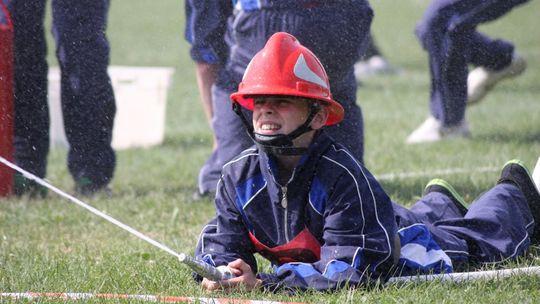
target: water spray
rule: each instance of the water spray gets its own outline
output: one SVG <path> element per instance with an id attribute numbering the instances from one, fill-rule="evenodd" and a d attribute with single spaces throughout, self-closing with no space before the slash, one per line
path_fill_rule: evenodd
<path id="1" fill-rule="evenodd" d="M 26 178 L 32 180 L 50 190 L 65 198 L 69 201 L 83 208 L 141 239 L 166 252 L 174 256 L 182 263 L 190 267 L 193 271 L 198 273 L 201 276 L 214 281 L 218 281 L 228 279 L 233 277 L 232 274 L 224 269 L 219 269 L 209 264 L 185 254 L 176 252 L 164 244 L 160 243 L 127 225 L 121 222 L 75 197 L 63 191 L 46 181 L 23 169 L 0 156 L 0 162 L 14 170 L 20 173 Z"/>

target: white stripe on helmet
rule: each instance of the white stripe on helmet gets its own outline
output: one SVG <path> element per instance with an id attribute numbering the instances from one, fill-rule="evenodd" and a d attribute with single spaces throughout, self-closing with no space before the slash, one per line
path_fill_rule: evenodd
<path id="1" fill-rule="evenodd" d="M 328 89 L 328 86 L 326 82 L 313 71 L 311 70 L 307 64 L 303 55 L 301 53 L 294 67 L 294 75 L 303 80 L 317 84 L 327 89 Z"/>

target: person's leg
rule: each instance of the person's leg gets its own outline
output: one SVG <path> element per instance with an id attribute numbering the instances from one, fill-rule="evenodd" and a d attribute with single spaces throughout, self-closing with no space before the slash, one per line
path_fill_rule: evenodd
<path id="1" fill-rule="evenodd" d="M 371 33 L 370 32 L 364 43 L 366 47 L 360 53 L 360 58 L 354 65 L 354 72 L 357 83 L 361 83 L 362 80 L 370 76 L 378 74 L 394 74 L 399 72 L 397 68 L 393 66 L 387 61 L 377 45 Z"/>
<path id="2" fill-rule="evenodd" d="M 474 4 L 479 0 L 461 0 L 457 1 L 449 0 L 434 0 L 426 11 L 423 18 L 416 28 L 416 35 L 423 47 L 428 53 L 431 85 L 430 92 L 430 115 L 427 120 L 413 131 L 405 141 L 410 144 L 437 141 L 445 137 L 464 137 L 470 134 L 468 126 L 464 118 L 465 112 L 467 65 L 466 57 L 464 52 L 465 32 L 453 32 L 450 28 L 452 23 L 456 20 Z"/>
<path id="3" fill-rule="evenodd" d="M 361 52 L 360 56 L 360 60 L 366 60 L 374 56 L 382 56 L 382 55 L 374 40 L 371 31 L 367 36 L 365 42 L 365 46 L 364 51 Z"/>
<path id="4" fill-rule="evenodd" d="M 471 259 L 481 262 L 498 262 L 521 255 L 529 247 L 529 231 L 532 220 L 532 216 L 523 193 L 515 185 L 504 183 L 496 186 L 485 193 L 472 204 L 464 218 L 442 220 L 434 224 L 438 229 L 446 231 L 467 241 L 469 245 L 469 252 Z"/>
<path id="5" fill-rule="evenodd" d="M 512 55 L 514 51 L 514 45 L 508 41 L 497 39 L 493 39 L 479 32 L 473 32 L 470 37 L 470 47 L 468 51 L 468 63 L 469 63 L 475 66 L 482 66 L 492 70 L 499 70 L 509 65 L 512 59 Z"/>
<path id="6" fill-rule="evenodd" d="M 266 37 L 260 35 L 259 30 L 264 22 L 258 10 L 252 13 L 243 13 L 235 17 L 239 20 L 233 24 L 243 24 L 245 30 L 239 31 L 230 23 L 226 34 L 228 41 L 230 54 L 226 64 L 220 71 L 212 88 L 212 95 L 213 111 L 212 126 L 216 140 L 217 146 L 200 170 L 198 177 L 198 193 L 192 198 L 197 199 L 202 195 L 206 195 L 215 192 L 217 183 L 221 175 L 221 169 L 228 161 L 253 144 L 238 116 L 234 113 L 229 95 L 238 89 L 238 85 L 241 81 L 243 73 L 252 57 L 263 47 L 266 41 Z"/>
<path id="7" fill-rule="evenodd" d="M 502 40 L 494 40 L 477 32 L 471 47 L 470 61 L 476 68 L 469 72 L 467 80 L 467 105 L 472 105 L 482 100 L 493 87 L 500 81 L 507 78 L 515 77 L 523 73 L 527 66 L 525 58 L 515 51 L 513 45 L 509 42 Z"/>
<path id="8" fill-rule="evenodd" d="M 109 45 L 105 34 L 109 4 L 109 0 L 82 0 L 78 1 L 64 0 L 53 0 L 53 32 L 57 45 L 57 55 L 61 70 L 62 108 L 66 134 L 69 143 L 68 166 L 80 192 L 90 193 L 106 186 L 112 178 L 115 166 L 115 154 L 111 146 L 113 126 L 116 109 L 113 91 L 110 79 L 107 72 L 109 61 Z"/>
<path id="9" fill-rule="evenodd" d="M 508 41 L 497 39 L 493 39 L 485 35 L 475 31 L 468 38 L 468 42 L 467 55 L 469 63 L 477 67 L 468 74 L 467 83 L 467 104 L 470 105 L 479 101 L 494 87 L 496 83 L 503 79 L 520 75 L 526 69 L 526 60 L 514 51 L 514 47 L 512 43 Z M 462 27 L 469 27 L 471 23 L 476 24 L 495 20 L 506 14 L 514 8 L 528 1 L 528 0 L 500 0 L 489 2 L 468 14 L 460 23 Z"/>
<path id="10" fill-rule="evenodd" d="M 14 26 L 14 63 L 15 127 L 14 149 L 16 164 L 42 178 L 46 175 L 46 167 L 49 144 L 49 119 L 47 99 L 47 74 L 48 66 L 46 60 L 46 45 L 44 29 L 45 0 L 31 0 L 27 1 L 11 1 L 10 5 Z"/>
<path id="11" fill-rule="evenodd" d="M 465 54 L 466 46 L 466 38 L 474 28 L 462 29 L 456 29 L 456 20 L 461 20 L 466 13 L 482 2 L 475 0 L 468 1 L 434 0 L 426 12 L 416 31 L 418 38 L 428 53 L 431 79 L 430 106 L 432 116 L 441 122 L 443 126 L 451 126 L 456 125 L 464 119 L 466 92 L 467 62 Z"/>
<path id="12" fill-rule="evenodd" d="M 468 257 L 467 254 L 467 245 L 465 241 L 446 232 L 433 229 L 433 224 L 421 214 L 413 211 L 394 203 L 393 205 L 394 213 L 398 227 L 398 235 L 400 239 L 401 250 L 399 263 L 400 275 L 413 275 L 419 272 L 433 272 L 437 273 L 446 272 L 451 272 L 453 269 L 453 261 L 466 261 Z M 424 204 L 423 209 L 429 209 L 429 200 L 427 201 L 418 203 L 415 205 Z M 440 201 L 434 208 L 445 207 Z"/>
<path id="13" fill-rule="evenodd" d="M 529 209 L 532 216 L 533 222 L 527 225 L 527 229 L 530 235 L 531 243 L 536 244 L 540 243 L 540 189 L 533 179 L 533 177 L 525 166 L 520 160 L 515 159 L 507 162 L 504 166 L 498 183 L 508 183 L 517 186 L 523 194 L 526 200 Z"/>
<path id="14" fill-rule="evenodd" d="M 434 179 L 427 184 L 423 197 L 408 209 L 394 204 L 394 210 L 400 234 L 403 235 L 419 234 L 418 229 L 416 226 L 420 224 L 425 226 L 429 231 L 429 236 L 425 233 L 418 236 L 420 242 L 426 242 L 426 239 L 433 239 L 433 241 L 445 254 L 455 262 L 466 262 L 469 258 L 467 242 L 462 238 L 442 229 L 438 229 L 436 225 L 439 221 L 447 219 L 462 219 L 467 210 L 467 204 L 451 185 L 445 181 L 440 179 Z"/>
<path id="15" fill-rule="evenodd" d="M 445 0 L 435 0 L 428 9 L 422 21 L 417 28 L 417 35 L 423 46 L 428 51 L 431 74 L 430 108 L 432 116 L 406 139 L 408 143 L 416 143 L 439 140 L 445 137 L 470 136 L 469 128 L 465 120 L 466 101 L 469 99 L 467 89 L 468 64 L 472 62 L 480 62 L 479 56 L 483 56 L 485 62 L 494 58 L 499 59 L 502 52 L 507 58 L 509 51 L 508 46 L 503 43 L 494 43 L 481 37 L 475 30 L 478 24 L 496 19 L 524 0 L 505 1 L 501 0 L 487 2 L 478 0 L 463 0 L 459 1 Z M 495 52 L 494 56 L 486 55 L 480 51 L 489 52 Z M 489 50 L 489 47 L 497 47 L 502 49 Z M 504 62 L 499 64 L 508 64 L 508 57 Z"/>
<path id="16" fill-rule="evenodd" d="M 362 111 L 356 102 L 356 94 L 357 86 L 356 79 L 352 73 L 340 81 L 335 81 L 331 86 L 334 99 L 340 102 L 344 109 L 345 113 L 343 121 L 338 124 L 331 126 L 326 129 L 328 134 L 338 142 L 345 146 L 359 162 L 363 163 L 364 147 L 363 118 Z"/>
<path id="17" fill-rule="evenodd" d="M 214 85 L 212 89 L 212 95 L 214 114 L 212 121 L 212 125 L 216 139 L 218 144 L 216 149 L 200 170 L 199 175 L 199 192 L 204 195 L 215 192 L 217 183 L 221 175 L 221 168 L 242 151 L 254 144 L 248 136 L 244 126 L 238 117 L 232 110 L 232 104 L 228 97 L 233 91 Z"/>
<path id="18" fill-rule="evenodd" d="M 46 60 L 47 49 L 44 30 L 45 0 L 29 0 L 27 1 L 12 1 L 8 2 L 14 25 L 14 102 L 15 117 L 14 122 L 14 154 L 15 162 L 21 167 L 39 177 L 46 177 L 47 158 L 49 147 L 49 119 L 47 97 L 47 76 L 48 66 Z M 46 190 L 34 182 L 26 179 L 21 174 L 15 174 L 14 193 L 20 195 L 27 193 L 31 195 L 45 195 Z"/>

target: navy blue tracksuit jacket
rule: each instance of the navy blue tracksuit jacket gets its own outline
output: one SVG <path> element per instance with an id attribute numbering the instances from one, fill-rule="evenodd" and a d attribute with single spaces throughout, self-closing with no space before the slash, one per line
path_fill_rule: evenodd
<path id="1" fill-rule="evenodd" d="M 217 216 L 202 230 L 196 252 L 198 257 L 215 266 L 225 265 L 238 258 L 244 259 L 257 274 L 257 264 L 254 254 L 258 253 L 270 261 L 274 267 L 273 273 L 258 273 L 266 288 L 273 290 L 285 288 L 328 290 L 350 285 L 366 284 L 376 279 L 385 279 L 390 275 L 424 272 L 451 272 L 456 262 L 499 262 L 522 255 L 530 244 L 529 236 L 534 226 L 532 216 L 524 196 L 517 186 L 510 184 L 499 184 L 487 191 L 466 209 L 455 204 L 449 197 L 440 192 L 429 192 L 409 209 L 393 203 L 375 178 L 345 149 L 320 131 L 286 184 L 280 184 L 274 158 L 255 147 L 245 151 L 224 166 L 215 200 Z M 395 236 L 399 236 L 400 246 L 394 243 Z M 399 260 L 396 265 L 394 259 L 399 251 Z"/>

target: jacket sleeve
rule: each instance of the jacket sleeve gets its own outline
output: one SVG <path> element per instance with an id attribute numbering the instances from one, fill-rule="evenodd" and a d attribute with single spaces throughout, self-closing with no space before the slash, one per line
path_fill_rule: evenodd
<path id="1" fill-rule="evenodd" d="M 271 274 L 259 274 L 266 288 L 272 290 L 283 288 L 327 290 L 362 284 L 368 284 L 378 279 L 383 279 L 390 270 L 393 264 L 394 239 L 396 235 L 396 225 L 390 200 L 381 187 L 368 171 L 357 176 L 347 173 L 340 176 L 329 194 L 323 216 L 324 224 L 323 241 L 320 260 L 312 264 L 304 263 L 287 263 L 280 266 Z"/>
<path id="2" fill-rule="evenodd" d="M 217 215 L 203 230 L 199 238 L 196 255 L 201 259 L 214 266 L 226 265 L 231 262 L 239 258 L 243 260 L 250 265 L 253 271 L 257 273 L 257 264 L 254 255 L 255 251 L 254 247 L 249 238 L 249 233 L 238 210 L 234 200 L 234 196 L 230 196 L 222 178 L 218 184 L 215 202 Z"/>
<path id="3" fill-rule="evenodd" d="M 186 0 L 185 5 L 186 20 L 185 33 L 185 39 L 191 44 L 190 55 L 194 61 L 212 64 L 221 64 L 225 62 L 228 54 L 228 49 L 225 40 L 225 36 L 228 17 L 232 15 L 232 1 L 220 0 Z"/>

